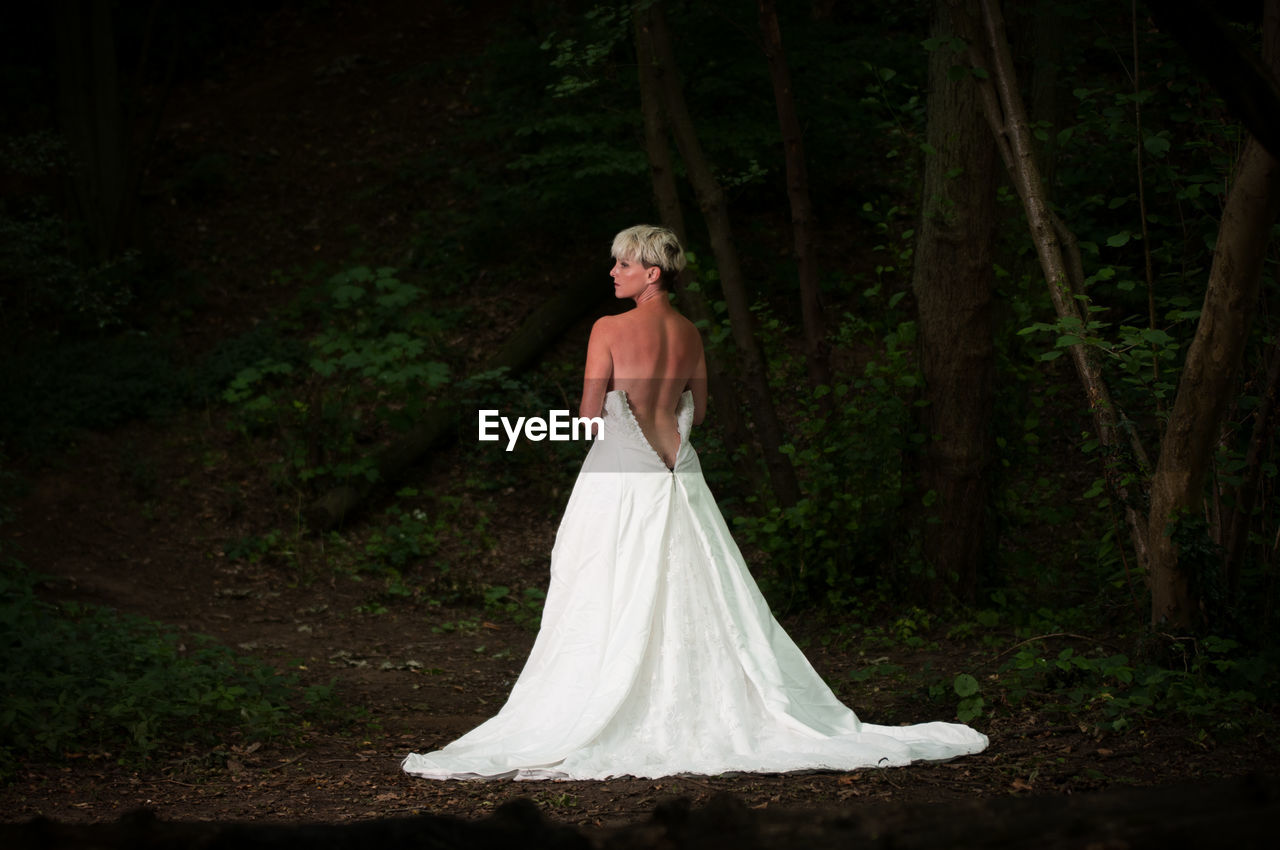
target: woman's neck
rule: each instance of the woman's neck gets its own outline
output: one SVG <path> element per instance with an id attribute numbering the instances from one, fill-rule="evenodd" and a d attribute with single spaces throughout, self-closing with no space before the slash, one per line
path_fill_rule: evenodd
<path id="1" fill-rule="evenodd" d="M 661 288 L 658 284 L 654 283 L 649 285 L 634 298 L 636 308 L 647 304 L 651 307 L 667 303 L 665 290 Z"/>

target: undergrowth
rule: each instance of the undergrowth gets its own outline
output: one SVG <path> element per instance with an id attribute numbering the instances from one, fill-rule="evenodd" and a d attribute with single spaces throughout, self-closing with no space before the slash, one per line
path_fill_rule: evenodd
<path id="1" fill-rule="evenodd" d="M 1245 646 L 1231 638 L 1213 635 L 1199 637 L 1155 635 L 1140 627 L 1129 633 L 1085 633 L 1098 614 L 1079 608 L 1029 610 L 1005 605 L 996 591 L 993 606 L 947 618 L 917 608 L 905 609 L 879 623 L 856 624 L 846 621 L 828 631 L 822 640 L 849 648 L 856 646 L 868 660 L 850 672 L 839 690 L 856 705 L 863 689 L 889 689 L 914 696 L 912 706 L 927 701 L 984 730 L 991 723 L 1069 725 L 1097 735 L 1134 733 L 1164 720 L 1185 723 L 1203 743 L 1272 727 L 1280 697 L 1274 674 L 1278 660 L 1274 649 Z M 950 670 L 935 669 L 930 662 L 914 667 L 903 663 L 903 653 L 934 654 L 944 647 L 963 647 L 969 658 Z"/>
<path id="2" fill-rule="evenodd" d="M 213 746 L 233 738 L 256 740 L 278 737 L 337 711 L 332 685 L 301 686 L 296 676 L 280 674 L 262 662 L 239 656 L 204 635 L 180 635 L 153 621 L 97 606 L 48 603 L 37 596 L 38 575 L 14 560 L 0 572 L 0 643 L 5 649 L 5 663 L 0 675 L 0 781 L 10 781 L 20 761 L 64 758 L 87 753 L 113 757 L 124 763 L 140 763 L 186 744 Z"/>

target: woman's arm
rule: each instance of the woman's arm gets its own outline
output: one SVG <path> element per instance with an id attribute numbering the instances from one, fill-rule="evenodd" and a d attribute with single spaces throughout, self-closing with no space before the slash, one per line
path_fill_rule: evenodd
<path id="1" fill-rule="evenodd" d="M 605 316 L 597 320 L 593 326 L 588 344 L 579 416 L 586 418 L 601 416 L 613 369 L 611 349 L 613 332 L 613 317 Z"/>
<path id="2" fill-rule="evenodd" d="M 694 412 L 693 425 L 700 425 L 705 417 L 707 406 L 708 386 L 706 370 L 705 352 L 699 347 L 699 353 L 697 365 L 694 373 L 689 382 L 689 388 L 692 392 L 695 407 Z"/>

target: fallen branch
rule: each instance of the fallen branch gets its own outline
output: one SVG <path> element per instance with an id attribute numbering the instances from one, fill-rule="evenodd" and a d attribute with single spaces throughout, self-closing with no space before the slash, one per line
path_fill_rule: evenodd
<path id="1" fill-rule="evenodd" d="M 447 395 L 428 409 L 415 427 L 376 453 L 372 459 L 377 474 L 374 480 L 342 484 L 331 489 L 313 502 L 303 513 L 307 523 L 314 532 L 335 528 L 362 506 L 376 488 L 393 484 L 430 452 L 446 444 L 457 435 L 459 400 L 453 393 Z M 600 301 L 606 289 L 596 277 L 584 277 L 535 310 L 496 353 L 482 364 L 475 374 L 482 374 L 502 369 L 515 374 L 527 369 L 575 322 Z"/>

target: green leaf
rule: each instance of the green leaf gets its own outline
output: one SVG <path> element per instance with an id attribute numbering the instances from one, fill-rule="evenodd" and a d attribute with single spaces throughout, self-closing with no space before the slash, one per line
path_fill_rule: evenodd
<path id="1" fill-rule="evenodd" d="M 1122 231 L 1107 238 L 1106 244 L 1111 247 L 1120 247 L 1126 244 L 1130 241 L 1131 235 L 1128 231 Z"/>
<path id="2" fill-rule="evenodd" d="M 1144 147 L 1147 152 L 1157 157 L 1163 157 L 1167 154 L 1171 147 L 1170 141 L 1164 135 L 1149 135 L 1144 140 Z"/>
<path id="3" fill-rule="evenodd" d="M 958 697 L 965 698 L 970 697 L 978 693 L 980 689 L 979 684 L 975 677 L 967 673 L 963 673 L 956 676 L 953 683 L 953 688 Z"/>

